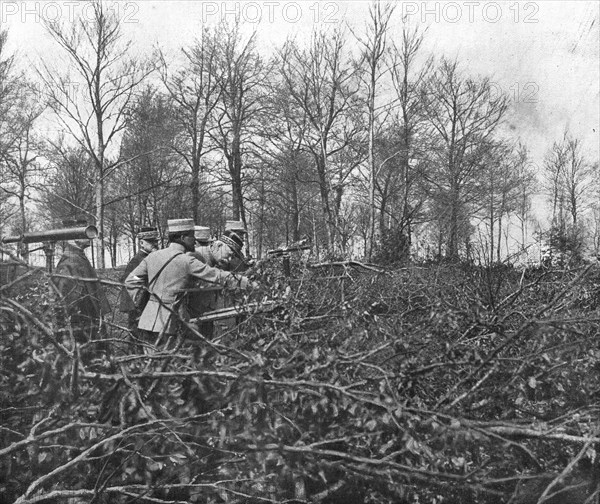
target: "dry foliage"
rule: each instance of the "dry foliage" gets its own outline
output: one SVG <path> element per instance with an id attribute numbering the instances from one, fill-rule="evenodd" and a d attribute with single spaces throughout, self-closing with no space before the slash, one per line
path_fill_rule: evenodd
<path id="1" fill-rule="evenodd" d="M 276 258 L 256 272 L 265 288 L 252 299 L 276 299 L 280 306 L 272 312 L 248 315 L 236 327 L 208 342 L 196 330 L 166 342 L 132 342 L 118 317 L 107 323 L 105 338 L 79 345 L 57 324 L 57 309 L 45 272 L 24 272 L 23 281 L 0 287 L 0 501 L 22 504 L 38 502 L 107 503 L 241 503 L 276 502 L 371 503 L 591 503 L 598 499 L 600 366 L 597 272 L 595 266 L 575 271 L 521 272 L 505 267 L 482 268 L 434 265 L 382 272 L 353 262 L 307 268 L 305 263 L 292 263 L 292 277 L 284 277 Z M 107 280 L 105 287 L 115 295 L 119 285 Z"/>

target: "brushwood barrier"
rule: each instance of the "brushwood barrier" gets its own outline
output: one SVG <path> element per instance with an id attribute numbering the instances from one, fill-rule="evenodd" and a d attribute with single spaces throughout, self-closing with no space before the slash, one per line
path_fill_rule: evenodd
<path id="1" fill-rule="evenodd" d="M 119 271 L 99 272 L 115 311 L 105 319 L 101 339 L 77 343 L 59 307 L 46 271 L 22 266 L 0 288 L 0 503 L 38 503 L 316 503 L 485 504 L 598 503 L 600 467 L 600 271 L 595 264 L 572 270 L 518 270 L 505 266 L 481 267 L 432 264 L 385 270 L 360 263 L 309 264 L 293 259 L 288 277 L 275 258 L 254 272 L 262 287 L 251 294 L 230 292 L 237 304 L 270 302 L 270 310 L 250 309 L 209 338 L 190 325 L 175 338 L 146 341 L 133 338 L 117 308 Z"/>

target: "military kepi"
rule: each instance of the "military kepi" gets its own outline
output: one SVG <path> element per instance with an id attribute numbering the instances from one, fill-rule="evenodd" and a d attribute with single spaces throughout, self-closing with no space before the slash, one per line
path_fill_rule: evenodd
<path id="1" fill-rule="evenodd" d="M 159 237 L 158 231 L 157 228 L 153 227 L 143 227 L 141 228 L 140 228 L 137 234 L 138 239 L 143 239 L 149 241 L 157 241 Z"/>
<path id="2" fill-rule="evenodd" d="M 193 232 L 195 227 L 193 219 L 172 219 L 167 221 L 167 225 L 169 234 L 177 234 L 184 233 Z"/>
<path id="3" fill-rule="evenodd" d="M 208 242 L 213 241 L 211 238 L 210 230 L 208 227 L 204 226 L 195 226 L 194 231 L 195 238 L 197 241 L 204 242 Z"/>
<path id="4" fill-rule="evenodd" d="M 238 233 L 247 233 L 247 232 L 242 221 L 227 220 L 225 224 L 225 231 L 232 231 Z"/>
<path id="5" fill-rule="evenodd" d="M 223 234 L 219 239 L 224 243 L 231 248 L 235 255 L 242 259 L 243 259 L 242 250 L 243 244 L 243 240 L 238 234 L 234 233 L 229 233 L 227 234 Z"/>

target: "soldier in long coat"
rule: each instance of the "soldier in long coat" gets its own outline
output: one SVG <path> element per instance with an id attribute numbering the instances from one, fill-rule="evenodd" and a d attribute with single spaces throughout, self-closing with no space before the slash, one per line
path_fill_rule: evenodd
<path id="1" fill-rule="evenodd" d="M 249 260 L 245 257 L 248 251 L 244 254 L 243 250 L 246 246 L 247 231 L 242 221 L 227 220 L 225 224 L 225 230 L 222 236 L 229 237 L 236 241 L 241 240 L 241 250 L 231 258 L 226 269 L 233 272 L 242 273 L 248 269 L 251 265 L 252 259 Z"/>
<path id="2" fill-rule="evenodd" d="M 207 245 L 205 233 L 202 229 L 196 229 L 196 244 L 195 251 L 190 254 L 209 266 L 229 271 L 231 266 L 231 261 L 236 257 L 241 257 L 242 243 L 241 239 L 237 237 L 232 238 L 227 236 L 223 236 Z M 201 316 L 203 313 L 225 307 L 222 292 L 222 288 L 218 285 L 206 287 L 198 286 L 190 294 L 188 303 L 191 316 L 195 318 Z M 199 328 L 200 332 L 209 337 L 213 335 L 214 329 L 213 322 L 200 324 Z"/>
<path id="3" fill-rule="evenodd" d="M 52 281 L 57 288 L 61 296 L 61 300 L 68 315 L 77 341 L 84 342 L 97 338 L 101 325 L 101 316 L 110 312 L 110 305 L 95 270 L 90 263 L 84 251 L 90 245 L 89 240 L 74 240 L 66 243 L 63 254 L 55 269 Z"/>
<path id="4" fill-rule="evenodd" d="M 151 282 L 150 290 L 152 294 L 142 313 L 138 326 L 140 330 L 156 334 L 177 334 L 180 317 L 186 318 L 190 315 L 178 312 L 186 305 L 185 294 L 193 285 L 195 281 L 200 280 L 206 285 L 214 285 L 247 288 L 249 284 L 248 279 L 207 265 L 196 258 L 186 253 L 194 250 L 194 224 L 192 219 L 177 219 L 168 222 L 170 244 L 167 248 L 149 254 L 128 276 L 125 283 L 133 300 Z"/>
<path id="5" fill-rule="evenodd" d="M 210 228 L 205 226 L 195 226 L 195 232 L 194 230 L 195 240 L 195 251 L 191 254 L 199 254 L 202 256 L 208 253 L 210 246 L 215 240 L 211 237 Z"/>
<path id="6" fill-rule="evenodd" d="M 119 281 L 124 282 L 128 275 L 152 252 L 158 250 L 158 232 L 156 228 L 150 227 L 145 227 L 140 229 L 137 235 L 139 242 L 138 252 L 134 256 L 129 262 L 126 267 Z M 130 297 L 125 286 L 120 292 L 120 303 L 119 307 L 120 311 L 128 314 L 128 328 L 133 331 L 137 329 L 137 325 L 141 312 Z"/>

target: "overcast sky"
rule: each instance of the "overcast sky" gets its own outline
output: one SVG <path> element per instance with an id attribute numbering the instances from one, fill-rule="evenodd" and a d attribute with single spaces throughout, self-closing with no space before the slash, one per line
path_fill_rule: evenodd
<path id="1" fill-rule="evenodd" d="M 586 151 L 591 158 L 598 159 L 600 102 L 600 63 L 599 1 L 542 1 L 534 2 L 488 2 L 484 1 L 444 2 L 398 1 L 390 36 L 397 37 L 401 28 L 401 15 L 405 14 L 411 23 L 427 29 L 424 48 L 438 57 L 458 58 L 467 73 L 490 77 L 498 89 L 510 94 L 513 106 L 504 127 L 529 145 L 535 164 L 541 164 L 544 153 L 568 126 L 572 133 L 583 140 Z M 300 40 L 308 37 L 317 23 L 328 26 L 347 25 L 359 34 L 364 25 L 369 2 L 360 1 L 252 1 L 248 2 L 145 0 L 136 2 L 108 2 L 123 20 L 125 33 L 134 39 L 139 53 L 150 52 L 153 45 L 158 44 L 168 53 L 193 42 L 201 26 L 214 24 L 223 19 L 231 20 L 238 13 L 250 29 L 257 28 L 261 52 L 266 55 L 293 34 Z M 85 2 L 75 1 L 20 2 L 0 0 L 0 24 L 9 30 L 10 46 L 28 61 L 35 61 L 36 57 L 55 58 L 59 53 L 40 22 L 42 15 L 67 22 L 78 14 L 85 13 Z"/>

